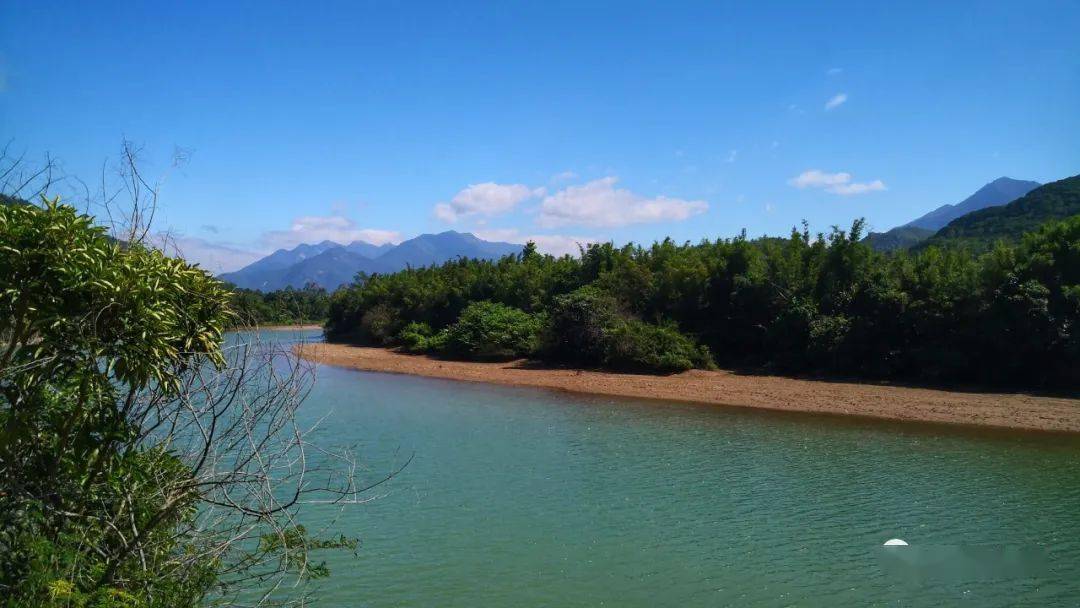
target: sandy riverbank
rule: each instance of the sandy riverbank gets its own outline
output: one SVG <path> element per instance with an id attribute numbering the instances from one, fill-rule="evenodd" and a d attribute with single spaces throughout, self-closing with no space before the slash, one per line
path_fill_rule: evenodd
<path id="1" fill-rule="evenodd" d="M 363 370 L 417 375 L 448 379 L 533 387 L 591 394 L 826 414 L 862 416 L 885 419 L 1075 433 L 1080 432 L 1080 399 L 1015 394 L 959 392 L 897 386 L 804 380 L 773 376 L 742 375 L 726 371 L 695 370 L 671 376 L 656 376 L 562 369 L 537 368 L 524 361 L 491 363 L 449 361 L 401 353 L 386 349 L 330 344 L 309 344 L 295 347 L 303 358 L 321 363 Z"/>

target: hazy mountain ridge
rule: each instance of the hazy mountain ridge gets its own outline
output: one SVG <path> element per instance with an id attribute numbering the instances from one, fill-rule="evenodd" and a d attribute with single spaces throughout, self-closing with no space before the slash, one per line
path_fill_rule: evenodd
<path id="1" fill-rule="evenodd" d="M 363 241 L 357 240 L 343 247 L 348 251 L 362 256 L 367 258 L 374 259 L 384 254 L 396 246 L 389 243 L 377 246 Z"/>
<path id="2" fill-rule="evenodd" d="M 243 288 L 269 291 L 290 287 L 300 288 L 309 283 L 314 283 L 331 290 L 352 281 L 357 273 L 391 273 L 410 267 L 419 267 L 438 264 L 461 257 L 487 259 L 494 259 L 519 252 L 523 246 L 513 243 L 484 241 L 469 233 L 447 231 L 439 234 L 424 234 L 396 245 L 386 244 L 378 246 L 361 241 L 355 241 L 347 245 L 326 241 L 314 245 L 302 244 L 290 250 L 282 249 L 237 271 L 221 274 L 219 278 Z"/>

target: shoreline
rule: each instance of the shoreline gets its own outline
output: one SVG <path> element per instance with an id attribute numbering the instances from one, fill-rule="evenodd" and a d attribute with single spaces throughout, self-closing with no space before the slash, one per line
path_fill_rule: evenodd
<path id="1" fill-rule="evenodd" d="M 303 330 L 323 329 L 323 324 L 309 323 L 307 324 L 297 324 L 275 325 L 255 325 L 250 328 L 255 329 L 261 330 L 272 331 Z"/>
<path id="2" fill-rule="evenodd" d="M 453 380 L 549 389 L 575 393 L 792 412 L 976 427 L 1080 434 L 1080 399 L 1011 393 L 963 392 L 903 386 L 799 379 L 776 376 L 741 375 L 728 371 L 693 370 L 670 376 L 658 376 L 600 371 L 537 367 L 524 360 L 504 362 L 477 362 L 445 360 L 380 348 L 321 343 L 294 345 L 294 353 L 308 361 L 366 371 L 397 373 Z"/>

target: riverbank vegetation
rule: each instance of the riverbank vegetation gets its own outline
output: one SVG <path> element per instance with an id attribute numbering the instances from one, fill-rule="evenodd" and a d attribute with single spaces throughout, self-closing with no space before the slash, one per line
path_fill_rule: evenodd
<path id="1" fill-rule="evenodd" d="M 305 367 L 286 353 L 237 340 L 223 349 L 224 330 L 235 322 L 230 290 L 204 271 L 130 239 L 119 241 L 88 217 L 52 200 L 39 205 L 0 205 L 0 604 L 11 607 L 169 607 L 306 602 L 304 581 L 326 575 L 326 569 L 309 554 L 319 548 L 355 548 L 352 539 L 312 539 L 296 518 L 298 507 L 313 496 L 348 503 L 356 496 L 349 456 L 320 449 L 317 460 L 305 458 L 306 441 L 293 416 L 310 385 Z"/>
<path id="2" fill-rule="evenodd" d="M 784 373 L 819 374 L 943 383 L 1076 387 L 1080 377 L 1080 218 L 1046 224 L 1014 243 L 999 242 L 984 253 L 961 247 L 931 247 L 915 252 L 879 253 L 862 243 L 863 221 L 855 221 L 851 229 L 813 235 L 805 225 L 787 238 L 738 238 L 679 245 L 669 239 L 649 246 L 596 244 L 583 248 L 580 258 L 543 256 L 530 244 L 520 254 L 495 261 L 462 260 L 385 275 L 366 276 L 331 295 L 327 333 L 330 340 L 389 346 L 459 358 L 532 357 L 552 363 L 664 372 L 718 364 Z"/>
<path id="3" fill-rule="evenodd" d="M 231 307 L 235 313 L 237 324 L 242 327 L 272 325 L 292 325 L 321 324 L 327 319 L 329 308 L 329 294 L 325 288 L 310 284 L 301 289 L 288 288 L 269 292 L 232 287 L 232 296 Z"/>

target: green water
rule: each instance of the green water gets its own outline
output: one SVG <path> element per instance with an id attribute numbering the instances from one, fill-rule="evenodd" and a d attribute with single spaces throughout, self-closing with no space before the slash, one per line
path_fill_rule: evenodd
<path id="1" fill-rule="evenodd" d="M 1071 439 L 772 414 L 735 409 L 619 400 L 319 367 L 317 384 L 303 410 L 306 418 L 328 416 L 316 436 L 321 443 L 357 445 L 372 480 L 415 452 L 412 463 L 368 504 L 341 511 L 320 506 L 306 512 L 308 523 L 334 522 L 332 529 L 362 538 L 359 556 L 331 556 L 332 577 L 320 586 L 320 606 L 858 606 L 875 605 L 1070 606 L 1080 604 L 1080 443 Z M 880 545 L 895 536 L 912 543 L 902 558 L 915 568 L 899 571 L 894 551 Z M 974 556 L 966 570 L 953 571 L 958 556 Z"/>

